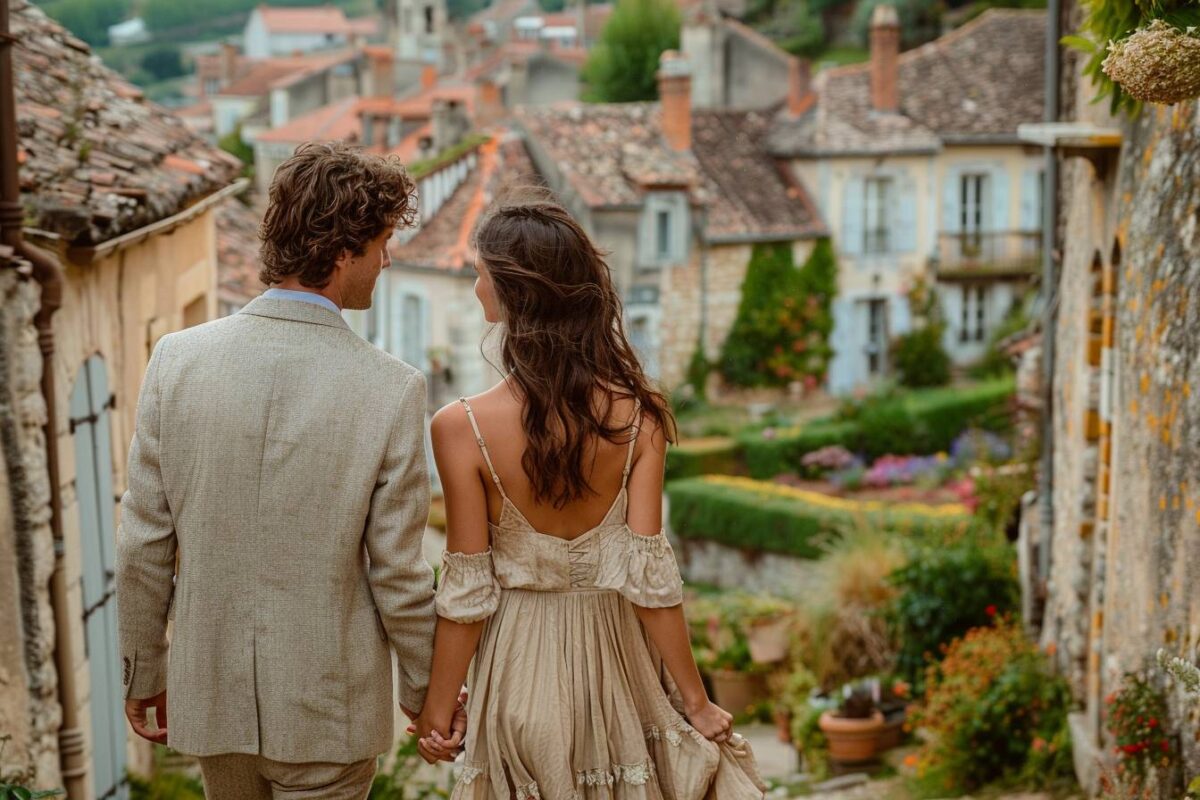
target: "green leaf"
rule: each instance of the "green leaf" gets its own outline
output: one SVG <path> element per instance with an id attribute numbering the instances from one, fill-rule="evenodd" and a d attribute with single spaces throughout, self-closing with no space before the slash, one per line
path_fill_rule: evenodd
<path id="1" fill-rule="evenodd" d="M 31 800 L 33 794 L 30 790 L 20 786 L 14 786 L 9 789 L 10 794 L 17 800 Z"/>
<path id="2" fill-rule="evenodd" d="M 1064 45 L 1084 52 L 1093 53 L 1097 52 L 1097 47 L 1096 43 L 1086 37 L 1075 35 L 1067 35 L 1060 38 L 1060 43 Z"/>

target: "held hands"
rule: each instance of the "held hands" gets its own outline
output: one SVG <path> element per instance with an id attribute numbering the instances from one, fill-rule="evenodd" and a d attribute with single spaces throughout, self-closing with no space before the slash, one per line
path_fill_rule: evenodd
<path id="1" fill-rule="evenodd" d="M 695 709 L 685 708 L 685 716 L 694 729 L 706 738 L 717 743 L 723 743 L 729 740 L 732 734 L 733 716 L 706 698 Z"/>
<path id="2" fill-rule="evenodd" d="M 138 699 L 129 699 L 125 701 L 125 714 L 135 733 L 142 738 L 157 744 L 166 745 L 168 736 L 167 723 L 167 692 L 163 692 L 150 698 Z M 155 708 L 155 716 L 158 728 L 153 730 L 148 727 L 148 711 Z"/>
<path id="3" fill-rule="evenodd" d="M 465 690 L 458 696 L 458 703 L 448 721 L 427 708 L 423 710 L 421 715 L 407 729 L 407 733 L 418 736 L 418 749 L 421 756 L 428 764 L 442 761 L 453 762 L 461 750 L 467 727 L 467 716 L 465 705 L 468 696 Z M 448 730 L 449 739 L 442 735 L 441 730 Z"/>

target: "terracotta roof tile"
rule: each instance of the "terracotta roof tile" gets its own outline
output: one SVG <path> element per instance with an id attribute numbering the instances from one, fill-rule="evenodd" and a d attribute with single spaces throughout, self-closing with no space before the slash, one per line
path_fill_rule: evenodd
<path id="1" fill-rule="evenodd" d="M 218 284 L 219 300 L 238 306 L 244 305 L 266 289 L 257 276 L 260 270 L 258 228 L 264 209 L 257 206 L 249 207 L 238 199 L 222 203 L 216 213 L 217 241 Z"/>
<path id="2" fill-rule="evenodd" d="M 19 152 L 24 153 L 19 180 L 29 226 L 57 233 L 73 245 L 94 245 L 175 214 L 195 200 L 232 183 L 242 166 L 237 159 L 203 140 L 168 110 L 149 102 L 91 54 L 89 48 L 25 0 L 17 0 L 11 7 L 11 24 L 16 44 L 14 54 Z"/>
<path id="3" fill-rule="evenodd" d="M 359 113 L 361 101 L 357 96 L 351 96 L 342 100 L 319 108 L 289 121 L 282 126 L 265 131 L 257 136 L 257 141 L 287 143 L 298 143 L 309 141 L 351 140 L 360 138 L 362 129 Z"/>
<path id="4" fill-rule="evenodd" d="M 393 245 L 391 253 L 396 265 L 458 271 L 472 268 L 475 254 L 470 242 L 470 236 L 481 214 L 501 187 L 541 182 L 520 138 L 510 132 L 500 132 L 479 148 L 478 164 L 431 219 L 424 222 L 414 237 L 402 245 Z"/>
<path id="5" fill-rule="evenodd" d="M 771 137 L 771 147 L 782 155 L 810 156 L 844 153 L 930 152 L 947 143 L 977 141 L 1016 141 L 1017 125 L 1042 119 L 1046 12 L 1035 10 L 992 9 L 970 22 L 932 42 L 899 55 L 899 114 L 881 114 L 871 109 L 869 63 L 827 69 L 817 76 L 814 85 L 818 97 L 814 107 L 798 118 L 781 116 Z"/>
<path id="6" fill-rule="evenodd" d="M 272 7 L 261 4 L 256 10 L 260 13 L 265 26 L 271 33 L 320 33 L 350 35 L 352 28 L 342 9 L 333 6 L 303 7 Z"/>

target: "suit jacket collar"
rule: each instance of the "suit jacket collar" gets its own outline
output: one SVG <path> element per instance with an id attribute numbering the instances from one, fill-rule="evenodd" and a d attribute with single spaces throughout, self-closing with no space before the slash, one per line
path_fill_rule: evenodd
<path id="1" fill-rule="evenodd" d="M 351 330 L 342 316 L 320 305 L 292 300 L 269 298 L 260 296 L 254 299 L 238 313 L 262 317 L 314 324 L 343 329 Z"/>

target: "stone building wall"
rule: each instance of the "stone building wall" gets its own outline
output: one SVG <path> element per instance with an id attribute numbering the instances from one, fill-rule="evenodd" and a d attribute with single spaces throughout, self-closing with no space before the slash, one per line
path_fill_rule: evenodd
<path id="1" fill-rule="evenodd" d="M 1097 761 L 1111 749 L 1105 739 L 1105 696 L 1119 688 L 1124 673 L 1150 667 L 1157 648 L 1195 658 L 1200 637 L 1200 477 L 1200 396 L 1194 387 L 1200 375 L 1200 330 L 1195 323 L 1200 307 L 1200 109 L 1194 101 L 1171 108 L 1149 106 L 1137 120 L 1095 119 L 1104 112 L 1086 102 L 1091 87 L 1082 81 L 1069 101 L 1085 120 L 1122 128 L 1122 149 L 1063 159 L 1064 240 L 1055 347 L 1053 532 L 1049 589 L 1042 636 L 1070 681 L 1080 710 L 1072 719 L 1077 769 L 1085 784 L 1094 784 Z M 1200 769 L 1200 709 L 1172 688 L 1171 714 L 1191 773 Z"/>
<path id="2" fill-rule="evenodd" d="M 706 305 L 705 355 L 710 362 L 716 362 L 736 318 L 741 299 L 741 290 L 754 246 L 747 244 L 720 244 L 710 246 L 704 255 L 694 246 L 687 264 L 663 270 L 660 294 L 662 299 L 661 370 L 663 386 L 670 390 L 676 389 L 685 380 L 687 368 L 695 351 L 699 336 L 701 309 L 701 258 L 707 258 Z M 814 246 L 813 240 L 800 240 L 793 243 L 793 256 L 797 268 L 803 267 Z"/>
<path id="3" fill-rule="evenodd" d="M 50 491 L 43 430 L 47 411 L 40 390 L 42 360 L 33 319 L 40 306 L 39 285 L 9 268 L 0 273 L 0 431 L 4 465 L 0 473 L 0 703 L 0 733 L 14 737 L 4 751 L 0 773 L 15 773 L 40 786 L 61 786 L 57 736 L 60 718 L 54 657 L 54 618 L 50 602 L 49 579 L 54 567 L 53 539 L 50 529 Z"/>

